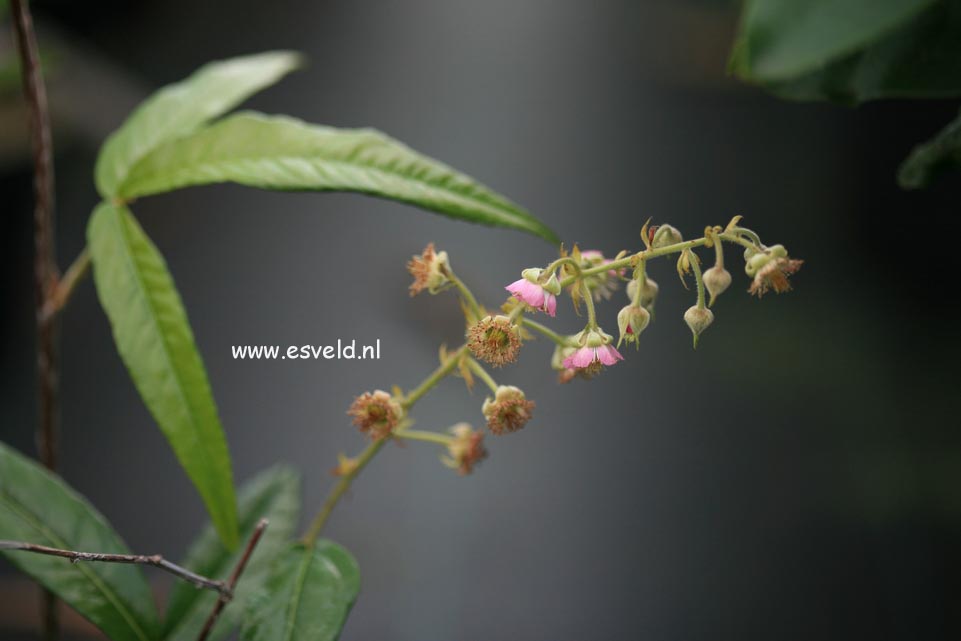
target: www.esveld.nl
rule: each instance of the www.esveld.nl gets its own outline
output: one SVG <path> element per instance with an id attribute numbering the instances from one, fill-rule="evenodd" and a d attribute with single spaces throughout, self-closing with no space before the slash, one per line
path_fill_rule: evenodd
<path id="1" fill-rule="evenodd" d="M 356 340 L 345 341 L 339 338 L 335 344 L 321 345 L 291 345 L 284 348 L 278 345 L 243 345 L 231 347 L 233 358 L 245 360 L 275 360 L 298 359 L 353 360 L 380 359 L 381 353 L 381 341 L 377 338 L 374 344 L 358 345 Z"/>

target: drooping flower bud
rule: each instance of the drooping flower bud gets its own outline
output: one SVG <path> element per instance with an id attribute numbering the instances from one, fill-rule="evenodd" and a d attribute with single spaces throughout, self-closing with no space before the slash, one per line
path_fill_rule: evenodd
<path id="1" fill-rule="evenodd" d="M 467 344 L 474 356 L 496 367 L 502 366 L 515 361 L 521 346 L 520 332 L 507 316 L 499 315 L 497 316 L 487 316 L 470 327 L 467 333 Z"/>
<path id="2" fill-rule="evenodd" d="M 532 268 L 522 271 L 522 278 L 512 283 L 505 288 L 516 298 L 533 308 L 541 310 L 553 317 L 556 313 L 556 297 L 561 291 L 560 285 L 556 275 L 552 273 L 545 282 L 539 282 L 543 269 Z"/>
<path id="3" fill-rule="evenodd" d="M 357 397 L 351 405 L 347 413 L 353 418 L 353 423 L 365 434 L 374 440 L 380 440 L 390 435 L 400 422 L 403 417 L 403 408 L 389 393 L 376 389 L 373 393 L 367 392 Z"/>
<path id="4" fill-rule="evenodd" d="M 447 253 L 443 251 L 436 254 L 433 243 L 429 243 L 420 256 L 413 256 L 407 264 L 407 269 L 414 278 L 413 282 L 409 287 L 410 295 L 414 296 L 426 289 L 432 294 L 436 294 L 450 282 L 446 271 L 449 267 L 449 261 Z"/>
<path id="5" fill-rule="evenodd" d="M 516 431 L 522 428 L 531 418 L 535 403 L 526 399 L 524 393 L 517 387 L 500 385 L 497 389 L 493 399 L 489 397 L 485 400 L 482 406 L 482 412 L 486 419 L 489 430 L 495 435 L 499 435 Z"/>
<path id="6" fill-rule="evenodd" d="M 646 277 L 641 288 L 639 304 L 650 312 L 653 308 L 658 294 L 659 288 L 658 283 L 649 277 Z M 633 301 L 639 282 L 638 280 L 631 280 L 627 286 L 627 292 L 629 300 Z"/>
<path id="7" fill-rule="evenodd" d="M 675 227 L 665 224 L 657 227 L 652 240 L 651 245 L 655 249 L 679 243 L 683 241 L 681 233 Z"/>
<path id="8" fill-rule="evenodd" d="M 629 305 L 621 309 L 617 317 L 619 332 L 618 346 L 625 341 L 637 345 L 639 341 L 639 335 L 646 328 L 650 321 L 650 313 L 644 308 L 639 306 Z"/>
<path id="9" fill-rule="evenodd" d="M 692 331 L 694 343 L 696 349 L 700 334 L 714 321 L 714 316 L 711 310 L 706 308 L 702 308 L 695 305 L 689 308 L 684 315 L 684 320 Z"/>
<path id="10" fill-rule="evenodd" d="M 745 273 L 752 278 L 766 265 L 772 260 L 772 256 L 768 252 L 755 253 L 745 264 Z"/>
<path id="11" fill-rule="evenodd" d="M 457 470 L 460 475 L 470 474 L 478 463 L 486 458 L 488 454 L 483 444 L 484 434 L 478 430 L 474 430 L 468 423 L 460 423 L 449 428 L 454 440 L 447 446 L 448 456 L 442 457 L 442 462 L 449 467 Z"/>
<path id="12" fill-rule="evenodd" d="M 719 267 L 715 265 L 705 271 L 703 275 L 703 282 L 710 296 L 709 305 L 713 305 L 717 297 L 728 289 L 731 284 L 732 280 L 731 274 L 723 267 Z"/>

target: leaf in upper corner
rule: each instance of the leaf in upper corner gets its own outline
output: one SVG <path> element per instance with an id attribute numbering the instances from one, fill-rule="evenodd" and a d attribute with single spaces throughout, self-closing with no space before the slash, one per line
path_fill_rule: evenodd
<path id="1" fill-rule="evenodd" d="M 273 51 L 209 63 L 184 80 L 160 89 L 138 107 L 119 128 L 105 141 L 98 158 L 95 171 L 97 188 L 104 199 L 110 199 L 116 195 L 118 187 L 134 164 L 162 143 L 189 133 L 240 104 L 250 96 L 273 84 L 300 65 L 301 59 L 296 53 L 285 51 Z"/>
<path id="2" fill-rule="evenodd" d="M 279 557 L 262 595 L 252 601 L 244 621 L 241 634 L 242 641 L 334 641 L 338 638 L 360 589 L 360 574 L 356 561 L 346 549 L 330 541 L 320 540 L 312 548 L 295 543 Z"/>
<path id="3" fill-rule="evenodd" d="M 845 2 L 822 0 L 755 0 L 745 5 L 740 32 L 732 53 L 730 67 L 741 79 L 759 84 L 780 97 L 798 100 L 831 100 L 846 103 L 855 103 L 886 97 L 943 97 L 961 94 L 961 3 L 956 0 L 852 0 Z"/>
<path id="4" fill-rule="evenodd" d="M 203 363 L 194 341 L 193 334 L 179 295 L 163 258 L 126 207 L 102 203 L 94 212 L 88 224 L 87 234 L 97 293 L 111 325 L 116 346 L 140 395 L 172 447 L 179 461 L 200 494 L 223 542 L 232 549 L 238 545 L 238 525 L 230 459 L 226 440 Z"/>
<path id="5" fill-rule="evenodd" d="M 522 230 L 556 242 L 556 234 L 527 211 L 469 177 L 437 161 L 416 152 L 380 132 L 368 129 L 340 129 L 309 124 L 294 118 L 243 112 L 225 118 L 189 136 L 177 139 L 159 147 L 136 164 L 116 191 L 121 198 L 130 199 L 189 186 L 228 182 L 269 189 L 321 191 L 352 191 L 403 202 L 467 221 Z"/>
<path id="6" fill-rule="evenodd" d="M 263 472 L 240 488 L 238 497 L 241 535 L 243 540 L 248 540 L 260 518 L 268 518 L 269 524 L 246 567 L 234 593 L 234 598 L 229 606 L 224 609 L 209 637 L 209 641 L 215 641 L 227 635 L 239 624 L 244 606 L 251 596 L 261 591 L 272 562 L 280 551 L 285 548 L 293 535 L 299 517 L 300 497 L 300 476 L 295 470 L 280 466 Z M 198 590 L 189 584 L 178 582 L 173 588 L 167 610 L 163 638 L 167 641 L 195 641 L 218 597 L 214 592 Z M 200 535 L 191 546 L 182 566 L 204 576 L 226 579 L 239 560 L 242 551 L 229 552 L 224 546 L 209 522 Z"/>
<path id="7" fill-rule="evenodd" d="M 78 551 L 129 554 L 129 550 L 100 513 L 58 477 L 5 445 L 0 444 L 0 539 L 14 540 Z M 159 627 L 152 594 L 139 566 L 108 563 L 74 563 L 62 558 L 12 550 L 3 553 L 9 561 L 50 590 L 115 641 L 151 641 L 158 637 Z"/>
<path id="8" fill-rule="evenodd" d="M 903 189 L 916 189 L 925 187 L 939 174 L 949 169 L 956 169 L 961 168 L 961 114 L 950 123 L 932 139 L 916 147 L 902 164 L 898 173 L 898 182 Z"/>

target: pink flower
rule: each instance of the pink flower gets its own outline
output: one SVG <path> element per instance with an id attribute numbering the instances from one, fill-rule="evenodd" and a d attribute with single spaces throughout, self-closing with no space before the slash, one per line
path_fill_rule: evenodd
<path id="1" fill-rule="evenodd" d="M 538 269 L 527 269 L 522 272 L 523 278 L 512 283 L 505 288 L 516 298 L 533 308 L 541 310 L 554 318 L 556 312 L 556 295 L 561 290 L 555 274 L 553 275 L 543 284 L 538 281 L 542 270 Z"/>
<path id="2" fill-rule="evenodd" d="M 582 332 L 578 341 L 579 347 L 569 356 L 563 362 L 564 367 L 576 370 L 599 370 L 601 365 L 611 366 L 624 358 L 611 343 L 613 338 L 598 330 L 592 330 L 586 333 Z"/>
<path id="3" fill-rule="evenodd" d="M 582 260 L 586 261 L 588 267 L 597 266 L 604 264 L 608 264 L 613 262 L 613 260 L 605 258 L 603 254 L 600 250 L 585 250 L 580 253 Z M 610 276 L 615 277 L 623 275 L 625 269 L 618 270 L 612 269 L 607 272 Z"/>

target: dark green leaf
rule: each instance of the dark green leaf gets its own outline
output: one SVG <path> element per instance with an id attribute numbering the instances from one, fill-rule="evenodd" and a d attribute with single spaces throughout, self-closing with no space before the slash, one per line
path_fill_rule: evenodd
<path id="1" fill-rule="evenodd" d="M 268 518 L 269 525 L 256 548 L 234 593 L 234 599 L 222 613 L 208 640 L 221 639 L 238 625 L 245 605 L 251 595 L 259 593 L 263 588 L 271 563 L 292 537 L 299 517 L 300 494 L 299 475 L 291 468 L 277 467 L 263 472 L 242 487 L 238 496 L 241 533 L 245 541 L 261 518 Z M 174 585 L 167 611 L 164 639 L 168 641 L 195 641 L 218 596 L 210 591 L 203 591 L 183 582 Z M 232 553 L 225 549 L 212 525 L 209 523 L 190 549 L 186 559 L 181 565 L 204 576 L 226 579 L 238 562 L 241 551 Z"/>
<path id="2" fill-rule="evenodd" d="M 105 200 L 115 196 L 118 188 L 130 169 L 137 161 L 162 143 L 192 132 L 210 120 L 227 112 L 255 93 L 273 84 L 300 64 L 299 56 L 293 52 L 277 51 L 214 62 L 204 66 L 184 81 L 162 88 L 138 107 L 115 133 L 107 139 L 98 158 L 95 174 L 98 189 Z"/>
<path id="3" fill-rule="evenodd" d="M 15 540 L 75 551 L 129 554 L 128 550 L 100 513 L 61 480 L 37 464 L 0 443 L 0 539 Z M 3 553 L 12 563 L 56 594 L 115 641 L 148 641 L 158 637 L 158 622 L 151 593 L 139 566 L 107 563 L 72 563 L 66 559 L 20 551 L 10 551 Z"/>
<path id="4" fill-rule="evenodd" d="M 236 506 L 229 453 L 206 373 L 178 292 L 161 255 L 126 208 L 102 203 L 94 212 L 88 224 L 88 240 L 98 295 L 111 324 L 116 345 L 142 398 L 168 440 L 183 467 L 201 495 L 222 540 L 232 550 L 238 543 Z"/>
<path id="5" fill-rule="evenodd" d="M 337 639 L 359 591 L 360 585 L 359 568 L 350 553 L 336 543 L 321 540 L 313 548 L 297 544 L 292 546 L 278 558 L 263 595 L 253 600 L 243 626 L 241 637 L 244 641 L 333 641 Z"/>
<path id="6" fill-rule="evenodd" d="M 750 0 L 744 5 L 739 42 L 739 62 L 753 79 L 766 82 L 793 79 L 822 67 L 826 64 L 859 50 L 888 34 L 935 2 L 931 0 Z"/>
<path id="7" fill-rule="evenodd" d="M 352 191 L 405 202 L 467 221 L 524 230 L 554 242 L 555 234 L 525 210 L 468 177 L 439 162 L 418 153 L 379 132 L 367 129 L 349 130 L 313 125 L 288 117 L 248 113 L 233 115 L 191 135 L 165 144 L 142 159 L 118 188 L 119 197 L 129 199 L 194 185 L 229 182 L 270 189 L 332 191 Z"/>
<path id="8" fill-rule="evenodd" d="M 889 0 L 868 6 L 859 26 L 851 29 L 851 33 L 874 36 L 845 42 L 856 43 L 856 47 L 836 47 L 818 64 L 811 64 L 811 56 L 798 55 L 799 64 L 788 65 L 793 49 L 779 45 L 781 38 L 799 40 L 798 30 L 808 23 L 801 21 L 794 27 L 764 29 L 751 21 L 749 12 L 757 10 L 757 2 L 747 7 L 741 33 L 732 56 L 731 67 L 742 79 L 760 84 L 781 97 L 800 100 L 830 100 L 852 103 L 887 97 L 941 97 L 961 94 L 961 3 L 956 0 L 941 0 L 933 3 L 915 1 L 899 3 L 907 16 L 895 24 L 890 19 L 897 14 Z M 828 36 L 813 29 L 803 33 L 818 52 L 827 52 Z M 841 2 L 830 3 L 835 11 L 853 11 L 863 3 Z M 811 6 L 821 6 L 824 2 L 813 2 Z M 768 58 L 769 50 L 778 54 Z"/>
<path id="9" fill-rule="evenodd" d="M 898 178 L 901 187 L 907 189 L 915 189 L 925 187 L 938 174 L 945 169 L 961 167 L 961 113 L 957 118 L 950 123 L 930 141 L 916 147 L 900 167 Z"/>

